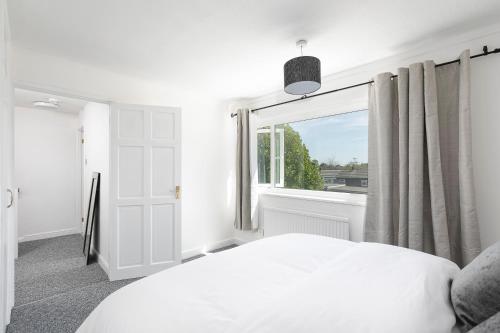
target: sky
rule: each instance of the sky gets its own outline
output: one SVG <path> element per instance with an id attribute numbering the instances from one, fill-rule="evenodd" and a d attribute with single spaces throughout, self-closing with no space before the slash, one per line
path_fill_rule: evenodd
<path id="1" fill-rule="evenodd" d="M 363 110 L 354 112 L 325 117 L 291 123 L 288 124 L 296 131 L 299 132 L 305 145 L 306 145 L 313 160 L 316 159 L 320 163 L 327 163 L 332 159 L 341 164 L 345 164 L 351 162 L 354 158 L 361 163 L 367 163 L 368 159 L 368 110 Z"/>

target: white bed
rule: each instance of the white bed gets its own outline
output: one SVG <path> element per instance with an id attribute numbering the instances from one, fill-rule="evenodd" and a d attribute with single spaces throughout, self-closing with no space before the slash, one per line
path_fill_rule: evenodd
<path id="1" fill-rule="evenodd" d="M 449 285 L 459 268 L 453 262 L 419 252 L 391 246 L 368 243 L 356 243 L 319 236 L 299 234 L 290 234 L 256 241 L 221 253 L 210 255 L 164 271 L 130 284 L 106 298 L 91 314 L 79 328 L 78 333 L 97 333 L 156 332 L 169 333 L 200 332 L 347 332 L 398 332 L 452 332 L 455 325 L 455 316 L 449 300 Z"/>

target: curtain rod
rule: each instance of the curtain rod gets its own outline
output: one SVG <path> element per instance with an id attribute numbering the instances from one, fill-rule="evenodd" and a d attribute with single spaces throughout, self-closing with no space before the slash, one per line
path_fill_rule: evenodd
<path id="1" fill-rule="evenodd" d="M 299 101 L 316 97 L 341 91 L 362 86 L 370 84 L 374 82 L 373 80 L 360 83 L 319 93 L 311 95 L 305 95 L 299 98 L 294 99 L 282 102 L 261 107 L 250 110 L 252 113 L 261 110 Z M 497 48 L 491 51 L 489 51 L 487 46 L 483 46 L 483 52 L 475 55 L 470 56 L 470 60 L 476 58 L 489 55 L 489 54 L 500 53 L 500 48 Z M 435 67 L 439 67 L 451 64 L 460 62 L 460 58 L 446 62 L 440 63 L 435 65 Z M 235 113 L 231 113 L 231 118 L 232 118 L 238 115 Z M 392 75 L 392 78 L 396 78 L 398 75 Z"/>

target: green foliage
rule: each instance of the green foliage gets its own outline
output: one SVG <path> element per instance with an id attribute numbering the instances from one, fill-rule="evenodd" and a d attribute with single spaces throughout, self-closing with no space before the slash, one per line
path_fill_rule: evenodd
<path id="1" fill-rule="evenodd" d="M 320 170 L 344 170 L 348 171 L 361 170 L 368 170 L 368 163 L 359 163 L 353 159 L 354 160 L 344 165 L 340 164 L 336 162 L 322 163 L 320 165 Z"/>
<path id="2" fill-rule="evenodd" d="M 311 160 L 308 149 L 303 143 L 299 133 L 295 131 L 288 125 L 284 125 L 284 145 L 285 149 L 284 158 L 285 175 L 284 184 L 286 188 L 317 190 L 323 190 L 324 186 L 324 182 L 320 172 L 320 166 L 317 160 Z M 258 170 L 259 183 L 270 183 L 271 173 L 270 167 L 271 159 L 271 148 L 270 133 L 258 133 L 257 138 Z M 277 143 L 277 150 L 279 150 L 279 146 Z M 279 183 L 279 178 L 275 180 Z"/>
<path id="3" fill-rule="evenodd" d="M 285 151 L 285 187 L 290 188 L 314 190 L 323 190 L 324 186 L 324 182 L 321 176 L 318 161 L 311 159 L 308 149 L 303 143 L 299 133 L 295 131 L 288 125 L 284 125 Z"/>
<path id="4" fill-rule="evenodd" d="M 263 184 L 267 184 L 271 182 L 271 174 L 270 165 L 271 153 L 270 144 L 271 146 L 270 137 L 270 133 L 259 133 L 257 137 L 258 166 L 258 173 L 259 183 Z"/>

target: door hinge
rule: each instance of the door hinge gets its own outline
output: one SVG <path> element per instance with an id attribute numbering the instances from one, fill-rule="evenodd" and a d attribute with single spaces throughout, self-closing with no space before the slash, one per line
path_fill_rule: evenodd
<path id="1" fill-rule="evenodd" d="M 83 145 L 84 143 L 84 139 L 82 137 L 81 142 Z"/>
<path id="2" fill-rule="evenodd" d="M 181 188 L 180 186 L 176 186 L 175 191 L 175 195 L 176 199 L 180 199 L 181 192 Z"/>

